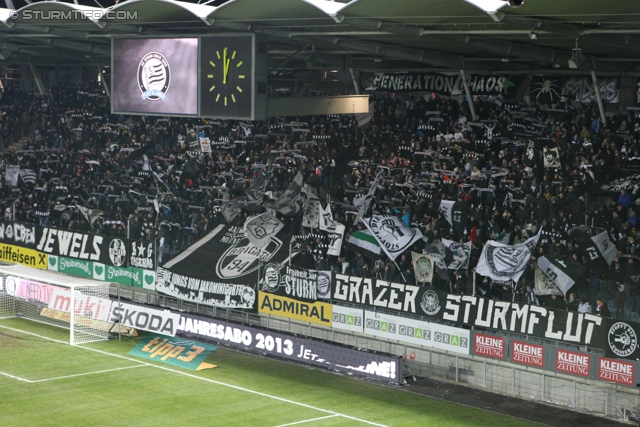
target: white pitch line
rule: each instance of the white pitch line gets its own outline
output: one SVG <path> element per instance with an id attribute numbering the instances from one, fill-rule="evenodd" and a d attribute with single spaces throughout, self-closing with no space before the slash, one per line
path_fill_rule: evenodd
<path id="1" fill-rule="evenodd" d="M 322 417 L 304 420 L 301 421 L 284 424 L 275 427 L 283 427 L 296 425 L 325 419 L 331 418 L 339 416 L 340 415 L 330 415 L 328 416 Z"/>
<path id="2" fill-rule="evenodd" d="M 4 372 L 0 372 L 0 374 L 17 380 L 29 383 L 36 383 L 52 381 L 70 378 L 76 377 L 80 377 L 90 375 L 110 372 L 114 371 L 118 371 L 133 368 L 146 367 L 146 365 L 138 364 L 140 365 L 126 367 L 116 368 L 105 370 L 91 372 L 57 377 L 45 379 L 34 380 L 30 380 L 9 374 Z"/>
<path id="3" fill-rule="evenodd" d="M 33 382 L 32 381 L 19 377 L 7 373 L 1 372 L 0 371 L 0 375 L 1 375 L 14 379 L 25 382 L 29 383 Z"/>
<path id="4" fill-rule="evenodd" d="M 223 386 L 268 398 L 318 411 L 345 418 L 362 423 L 379 427 L 388 427 L 388 426 L 361 419 L 321 408 L 272 395 L 238 386 L 206 378 L 158 365 L 141 362 L 135 359 L 88 347 L 76 346 L 75 347 L 130 361 L 188 377 L 199 380 Z M 62 341 L 2 325 L 0 325 L 1 328 L 38 337 L 47 340 L 69 345 L 67 342 Z"/>
<path id="5" fill-rule="evenodd" d="M 52 381 L 70 378 L 79 377 L 97 374 L 110 372 L 123 370 L 135 368 L 146 367 L 146 365 L 140 365 L 116 368 L 104 370 L 85 373 L 75 374 L 64 376 L 46 379 L 34 380 L 28 381 L 32 383 L 36 383 Z"/>

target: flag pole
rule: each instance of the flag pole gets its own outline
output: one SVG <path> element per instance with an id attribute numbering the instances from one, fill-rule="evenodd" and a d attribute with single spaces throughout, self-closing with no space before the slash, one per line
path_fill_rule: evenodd
<path id="1" fill-rule="evenodd" d="M 393 261 L 397 268 L 400 273 L 400 274 L 402 277 L 403 281 L 406 281 L 406 279 L 403 273 L 395 260 L 395 258 Z"/>
<path id="2" fill-rule="evenodd" d="M 517 285 L 517 282 L 514 282 L 512 285 L 512 302 L 516 301 L 515 300 L 515 293 Z M 512 281 L 513 283 L 513 280 L 509 280 Z"/>

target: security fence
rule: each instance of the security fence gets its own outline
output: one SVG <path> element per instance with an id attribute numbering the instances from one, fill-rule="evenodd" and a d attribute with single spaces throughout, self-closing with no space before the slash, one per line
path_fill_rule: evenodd
<path id="1" fill-rule="evenodd" d="M 619 420 L 633 419 L 640 408 L 640 394 L 637 390 L 616 384 L 573 377 L 546 370 L 536 369 L 515 364 L 472 355 L 458 355 L 445 351 L 417 345 L 409 345 L 353 332 L 339 330 L 269 315 L 260 315 L 246 311 L 219 308 L 190 302 L 148 291 L 114 284 L 111 289 L 111 295 L 116 298 L 224 319 L 248 325 L 258 326 L 278 331 L 293 333 L 353 346 L 406 356 L 404 376 L 411 382 L 413 376 L 431 377 L 439 380 L 456 382 L 497 393 L 566 407 L 570 409 Z M 592 352 L 593 356 L 598 356 L 598 352 Z"/>

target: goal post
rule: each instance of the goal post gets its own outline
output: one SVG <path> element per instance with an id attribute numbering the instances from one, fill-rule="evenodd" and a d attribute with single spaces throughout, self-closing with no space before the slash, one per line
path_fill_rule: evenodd
<path id="1" fill-rule="evenodd" d="M 69 344 L 75 345 L 108 339 L 110 330 L 113 324 L 109 322 L 112 302 L 109 298 L 110 283 L 70 276 L 58 273 L 35 269 L 19 265 L 0 265 L 0 319 L 13 318 L 22 318 L 46 324 L 69 329 Z"/>

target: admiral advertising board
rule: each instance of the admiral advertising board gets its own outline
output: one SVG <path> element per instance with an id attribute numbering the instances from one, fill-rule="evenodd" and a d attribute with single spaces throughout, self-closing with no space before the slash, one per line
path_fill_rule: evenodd
<path id="1" fill-rule="evenodd" d="M 346 374 L 388 383 L 400 384 L 403 380 L 401 356 L 378 352 L 312 339 L 306 337 L 272 331 L 233 323 L 217 319 L 207 318 L 181 313 L 177 329 L 177 335 L 193 339 L 215 342 L 232 348 L 340 372 Z"/>
<path id="2" fill-rule="evenodd" d="M 198 108 L 198 38 L 113 38 L 112 47 L 112 113 L 162 113 L 174 115 L 197 115 Z"/>
<path id="3" fill-rule="evenodd" d="M 384 309 L 446 322 L 538 337 L 604 349 L 606 344 L 606 320 L 596 315 L 549 309 L 539 306 L 499 301 L 480 297 L 447 294 L 427 287 L 389 282 L 372 278 L 364 278 L 335 274 L 332 286 L 332 297 L 334 301 L 375 309 Z"/>

